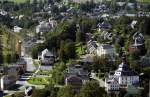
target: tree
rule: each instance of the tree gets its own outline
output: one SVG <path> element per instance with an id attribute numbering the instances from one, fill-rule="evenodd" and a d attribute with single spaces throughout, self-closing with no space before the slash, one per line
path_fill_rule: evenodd
<path id="1" fill-rule="evenodd" d="M 65 45 L 64 41 L 61 41 L 59 53 L 59 58 L 61 61 L 65 61 L 66 59 L 64 49 L 64 45 Z"/>
<path id="2" fill-rule="evenodd" d="M 64 76 L 66 68 L 66 64 L 62 62 L 60 63 L 56 63 L 54 64 L 55 68 L 54 66 L 52 73 L 52 78 L 55 83 L 60 84 L 64 84 Z"/>
<path id="3" fill-rule="evenodd" d="M 149 33 L 150 23 L 150 19 L 145 17 L 141 22 L 139 26 L 139 30 L 140 32 L 145 34 L 150 35 Z"/>
<path id="4" fill-rule="evenodd" d="M 6 61 L 7 63 L 11 63 L 12 59 L 11 61 L 11 54 L 7 54 L 6 57 Z"/>
<path id="5" fill-rule="evenodd" d="M 48 0 L 48 4 L 53 4 L 54 3 L 53 0 Z"/>
<path id="6" fill-rule="evenodd" d="M 59 13 L 59 8 L 55 5 L 53 5 L 51 9 L 51 11 L 55 16 L 55 14 L 58 15 Z"/>
<path id="7" fill-rule="evenodd" d="M 54 0 L 57 2 L 61 2 L 63 0 Z"/>
<path id="8" fill-rule="evenodd" d="M 131 53 L 129 56 L 129 60 L 131 61 L 135 60 L 139 60 L 140 59 L 139 52 L 138 51 Z"/>
<path id="9" fill-rule="evenodd" d="M 32 58 L 37 59 L 38 57 L 38 53 L 45 49 L 46 48 L 45 44 L 40 44 L 42 43 L 38 44 L 32 48 L 32 53 L 31 51 Z"/>
<path id="10" fill-rule="evenodd" d="M 33 59 L 37 59 L 38 57 L 38 48 L 34 48 L 36 47 L 32 48 L 32 50 L 31 54 Z"/>
<path id="11" fill-rule="evenodd" d="M 92 27 L 95 28 L 97 23 L 96 21 L 98 20 L 95 19 L 85 18 L 81 18 L 79 22 L 79 26 L 82 33 L 85 33 L 92 32 Z"/>
<path id="12" fill-rule="evenodd" d="M 33 90 L 33 92 L 31 96 L 32 97 L 45 97 L 49 96 L 49 94 L 48 90 L 44 89 L 37 89 Z"/>
<path id="13" fill-rule="evenodd" d="M 85 40 L 84 37 L 84 33 L 82 33 L 79 29 L 76 33 L 76 42 L 81 42 Z"/>
<path id="14" fill-rule="evenodd" d="M 71 42 L 67 41 L 69 42 L 66 41 L 64 48 L 65 55 L 67 59 L 71 58 L 75 58 L 76 56 L 75 48 L 75 44 L 74 43 L 70 41 Z"/>
<path id="15" fill-rule="evenodd" d="M 81 89 L 80 93 L 80 97 L 106 97 L 106 93 L 104 89 L 100 87 L 98 83 L 94 81 L 89 81 L 91 82 L 87 82 Z"/>
<path id="16" fill-rule="evenodd" d="M 73 87 L 71 86 L 66 86 L 62 88 L 58 91 L 58 97 L 74 97 L 75 93 L 74 94 Z"/>
<path id="17" fill-rule="evenodd" d="M 4 63 L 3 62 L 3 55 L 0 50 L 0 64 Z"/>
<path id="18" fill-rule="evenodd" d="M 59 53 L 59 58 L 63 61 L 65 61 L 71 58 L 71 59 L 76 57 L 75 45 L 74 42 L 71 41 L 71 40 L 67 40 L 65 41 L 61 41 L 61 43 Z"/>
<path id="19" fill-rule="evenodd" d="M 35 5 L 39 2 L 37 0 L 33 0 L 33 4 Z"/>

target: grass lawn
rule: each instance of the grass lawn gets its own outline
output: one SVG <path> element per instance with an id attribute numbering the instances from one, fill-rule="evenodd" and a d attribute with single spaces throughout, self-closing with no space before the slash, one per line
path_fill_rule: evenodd
<path id="1" fill-rule="evenodd" d="M 76 52 L 78 56 L 85 54 L 85 52 L 86 46 L 81 43 L 78 43 L 74 46 L 76 46 Z"/>
<path id="2" fill-rule="evenodd" d="M 13 1 L 17 3 L 23 3 L 27 0 L 11 0 L 9 1 Z"/>
<path id="3" fill-rule="evenodd" d="M 38 78 L 36 77 L 37 78 L 34 77 L 32 78 L 29 80 L 28 79 L 28 83 L 36 85 L 44 85 L 49 84 L 49 77 Z"/>
<path id="4" fill-rule="evenodd" d="M 43 71 L 41 70 L 37 73 L 40 75 L 45 75 L 51 77 L 52 76 L 51 71 Z"/>

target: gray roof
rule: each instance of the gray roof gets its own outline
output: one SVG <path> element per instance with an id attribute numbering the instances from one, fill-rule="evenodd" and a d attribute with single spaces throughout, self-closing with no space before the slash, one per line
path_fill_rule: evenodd
<path id="1" fill-rule="evenodd" d="M 114 48 L 112 46 L 108 44 L 104 44 L 103 46 L 102 44 L 103 49 L 109 49 Z"/>
<path id="2" fill-rule="evenodd" d="M 129 67 L 126 63 L 122 62 L 119 66 L 119 68 L 115 71 L 117 72 L 121 72 L 121 76 L 134 76 L 139 75 Z"/>

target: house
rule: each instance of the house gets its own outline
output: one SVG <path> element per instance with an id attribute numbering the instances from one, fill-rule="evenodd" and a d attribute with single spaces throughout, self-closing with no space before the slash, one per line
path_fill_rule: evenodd
<path id="1" fill-rule="evenodd" d="M 9 14 L 7 13 L 9 12 L 4 11 L 6 10 L 0 9 L 0 15 L 4 16 Z"/>
<path id="2" fill-rule="evenodd" d="M 125 2 L 117 2 L 116 4 L 121 7 L 125 5 L 127 3 Z"/>
<path id="3" fill-rule="evenodd" d="M 108 44 L 99 44 L 96 50 L 97 57 L 98 56 L 103 56 L 104 57 L 106 55 L 110 56 L 112 60 L 115 60 L 115 54 L 116 56 L 115 48 Z"/>
<path id="4" fill-rule="evenodd" d="M 96 54 L 96 50 L 98 46 L 96 41 L 93 41 L 91 40 L 87 42 L 87 50 L 89 54 Z"/>
<path id="5" fill-rule="evenodd" d="M 119 91 L 121 87 L 122 88 L 127 88 L 128 85 L 134 85 L 134 86 L 138 85 L 139 81 L 139 75 L 134 71 L 130 68 L 126 61 L 126 58 L 124 57 L 122 57 L 122 62 L 119 66 L 117 70 L 113 72 L 111 72 L 108 74 L 108 78 L 105 79 L 105 86 L 107 91 Z"/>
<path id="6" fill-rule="evenodd" d="M 40 59 L 42 64 L 48 65 L 52 65 L 55 61 L 55 57 L 52 52 L 51 53 L 48 49 L 44 49 L 41 53 L 41 54 L 38 59 Z"/>
<path id="7" fill-rule="evenodd" d="M 49 32 L 51 30 L 51 26 L 50 26 L 49 22 L 43 21 L 42 22 L 41 21 L 37 27 L 36 25 L 36 33 L 42 33 L 40 34 L 47 32 Z"/>
<path id="8" fill-rule="evenodd" d="M 21 75 L 26 71 L 24 66 L 25 64 L 24 65 L 20 64 L 16 64 L 18 65 L 10 65 L 6 67 L 1 67 L 1 72 L 2 76 L 0 78 L 0 86 L 1 90 L 2 90 L 6 89 L 15 84 L 18 79 L 20 76 Z"/>
<path id="9" fill-rule="evenodd" d="M 127 4 L 128 7 L 133 9 L 135 7 L 135 3 L 130 2 L 128 3 Z"/>
<path id="10" fill-rule="evenodd" d="M 141 55 L 144 55 L 146 52 L 145 45 L 144 41 L 145 43 L 144 35 L 143 37 L 142 33 L 137 32 L 133 35 L 133 39 L 134 43 L 129 46 L 129 52 L 132 53 L 137 52 Z"/>
<path id="11" fill-rule="evenodd" d="M 20 20 L 25 16 L 23 15 L 19 15 L 18 18 Z"/>
<path id="12" fill-rule="evenodd" d="M 144 67 L 150 67 L 150 56 L 142 56 L 140 60 L 141 66 Z"/>
<path id="13" fill-rule="evenodd" d="M 78 65 L 72 64 L 68 66 L 67 72 L 65 76 L 65 84 L 68 85 L 76 85 L 74 86 L 78 85 L 80 87 L 88 81 L 89 81 L 89 72 L 88 71 L 83 69 L 81 66 L 82 65 Z"/>
<path id="14" fill-rule="evenodd" d="M 14 32 L 19 32 L 23 29 L 22 28 L 18 26 L 14 26 Z"/>
<path id="15" fill-rule="evenodd" d="M 107 21 L 102 21 L 104 22 L 100 23 L 97 25 L 99 29 L 98 28 L 99 31 L 104 30 L 108 30 L 112 28 L 112 25 Z"/>
<path id="16" fill-rule="evenodd" d="M 134 29 L 138 21 L 134 20 L 133 20 L 130 25 L 132 29 Z"/>
<path id="17" fill-rule="evenodd" d="M 50 18 L 49 19 L 49 26 L 50 24 L 51 28 L 55 28 L 57 25 L 57 21 Z"/>
<path id="18" fill-rule="evenodd" d="M 100 38 L 104 39 L 105 40 L 112 40 L 113 36 L 114 35 L 110 32 L 103 31 L 100 36 Z"/>
<path id="19" fill-rule="evenodd" d="M 93 63 L 94 59 L 94 55 L 92 54 L 87 54 L 80 57 L 81 60 L 79 60 L 83 63 Z"/>

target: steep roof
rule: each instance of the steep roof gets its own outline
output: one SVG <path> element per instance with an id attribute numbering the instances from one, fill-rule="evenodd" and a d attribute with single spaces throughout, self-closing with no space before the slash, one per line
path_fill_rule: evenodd
<path id="1" fill-rule="evenodd" d="M 118 75 L 123 76 L 137 76 L 138 74 L 129 67 L 126 63 L 122 62 L 119 66 L 119 68 L 114 72 L 118 73 L 116 72 L 121 73 Z"/>
<path id="2" fill-rule="evenodd" d="M 42 55 L 47 56 L 54 56 L 48 49 L 44 49 L 42 52 Z"/>

